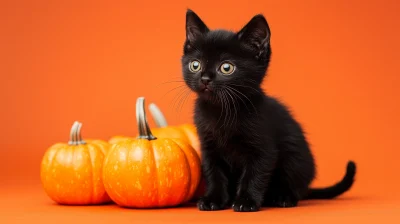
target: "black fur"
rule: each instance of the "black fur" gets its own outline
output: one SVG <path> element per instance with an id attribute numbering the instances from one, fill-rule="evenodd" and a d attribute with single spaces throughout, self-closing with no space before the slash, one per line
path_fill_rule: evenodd
<path id="1" fill-rule="evenodd" d="M 238 32 L 222 30 L 210 30 L 193 11 L 188 10 L 186 16 L 186 38 L 182 60 L 182 66 L 185 83 L 198 96 L 195 105 L 195 121 L 201 144 L 203 173 L 207 186 L 205 195 L 198 202 L 198 209 L 203 210 L 220 210 L 232 205 L 234 211 L 258 211 L 261 206 L 294 207 L 301 199 L 333 198 L 348 190 L 352 185 L 355 174 L 355 163 L 349 162 L 346 177 L 337 185 L 324 189 L 308 189 L 315 176 L 315 166 L 313 157 L 301 126 L 291 115 L 287 108 L 276 99 L 265 94 L 261 88 L 261 84 L 265 76 L 271 56 L 270 38 L 271 34 L 266 19 L 261 15 L 256 15 Z M 225 65 L 227 69 L 221 71 L 220 66 L 226 62 L 231 63 L 232 67 Z M 233 74 L 223 74 L 233 68 Z M 197 60 L 200 64 L 190 64 L 193 60 Z"/>

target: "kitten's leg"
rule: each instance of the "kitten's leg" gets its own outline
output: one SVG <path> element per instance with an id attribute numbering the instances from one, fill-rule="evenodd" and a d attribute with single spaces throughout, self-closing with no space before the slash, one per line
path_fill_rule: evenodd
<path id="1" fill-rule="evenodd" d="M 240 179 L 236 197 L 232 206 L 234 211 L 241 212 L 250 212 L 259 210 L 263 202 L 265 193 L 268 187 L 271 174 L 276 160 L 276 156 L 271 154 L 265 157 L 261 156 L 260 155 L 245 159 L 247 163 L 243 168 L 242 174 Z"/>
<path id="2" fill-rule="evenodd" d="M 265 206 L 282 207 L 293 207 L 297 206 L 298 202 L 306 193 L 309 187 L 309 186 L 315 175 L 315 170 L 314 161 L 306 140 L 302 138 L 290 138 L 290 140 L 281 145 L 282 158 L 274 175 L 271 180 L 271 184 L 265 199 Z"/>
<path id="3" fill-rule="evenodd" d="M 289 183 L 285 180 L 289 177 L 285 174 L 283 174 L 277 170 L 276 177 L 271 178 L 271 182 L 263 204 L 263 206 L 274 207 L 293 207 L 297 206 L 299 199 L 294 192 L 294 191 L 289 188 Z"/>
<path id="4" fill-rule="evenodd" d="M 225 208 L 229 200 L 228 187 L 229 182 L 226 173 L 226 168 L 224 167 L 224 163 L 216 153 L 206 151 L 202 151 L 202 167 L 204 176 L 206 183 L 206 191 L 204 197 L 200 198 L 197 204 L 198 208 L 202 211 L 206 211 L 221 210 Z"/>

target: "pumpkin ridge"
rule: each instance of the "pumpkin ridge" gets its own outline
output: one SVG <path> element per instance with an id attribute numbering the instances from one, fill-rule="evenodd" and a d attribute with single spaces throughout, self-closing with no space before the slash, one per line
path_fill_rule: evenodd
<path id="1" fill-rule="evenodd" d="M 73 145 L 73 150 L 62 149 L 66 152 L 64 153 L 68 156 L 64 156 L 67 158 L 70 158 L 66 160 L 69 160 L 69 162 L 66 167 L 74 167 L 73 160 L 73 153 L 75 152 L 75 148 Z M 65 203 L 67 204 L 71 204 L 70 200 L 69 202 L 69 197 L 66 197 L 64 196 Z M 68 191 L 70 191 L 69 188 Z"/>
<path id="2" fill-rule="evenodd" d="M 55 151 L 54 155 L 53 156 L 50 160 L 49 162 L 49 166 L 47 167 L 53 167 L 54 165 L 54 161 L 57 156 L 59 152 L 62 147 L 61 146 L 54 149 Z"/>
<path id="3" fill-rule="evenodd" d="M 131 150 L 127 149 L 130 148 L 127 146 L 132 145 L 132 141 L 130 140 L 126 141 L 121 143 L 123 144 L 116 144 L 114 148 L 116 149 L 114 150 L 120 152 L 122 151 L 121 148 L 124 149 L 126 149 L 127 155 L 124 166 L 127 167 L 129 166 L 129 161 L 131 157 Z M 126 199 L 124 200 L 125 204 L 132 204 L 132 201 L 124 198 L 119 192 L 118 194 L 118 190 L 116 191 L 115 191 L 119 198 L 118 200 L 122 199 L 120 198 Z"/>
<path id="4" fill-rule="evenodd" d="M 191 145 L 190 143 L 183 141 L 180 139 L 173 139 L 176 144 L 178 144 L 185 155 L 185 157 L 189 166 L 190 172 L 190 183 L 188 191 L 189 191 L 186 197 L 186 202 L 187 202 L 193 199 L 193 198 L 196 194 L 197 188 L 199 187 L 201 180 L 201 170 L 200 165 L 201 167 L 201 161 L 200 157 L 197 152 Z M 196 172 L 199 177 L 193 176 L 193 174 L 196 175 Z M 194 181 L 197 181 L 196 185 L 193 185 Z M 193 167 L 192 166 L 193 164 L 197 164 Z M 186 145 L 189 147 L 184 147 L 184 145 Z M 199 165 L 198 169 L 195 168 Z"/>
<path id="5" fill-rule="evenodd" d="M 107 153 L 106 149 L 101 146 L 100 148 L 99 146 L 101 153 L 102 151 L 102 153 L 105 158 L 106 153 Z"/>
<path id="6" fill-rule="evenodd" d="M 175 139 L 171 139 L 179 148 L 185 156 L 184 157 L 185 160 L 188 166 L 189 170 L 188 174 L 189 177 L 188 188 L 185 195 L 184 200 L 185 202 L 188 201 L 187 199 L 191 192 L 192 178 L 192 171 L 190 161 L 188 159 L 188 155 L 184 149 L 183 150 L 181 146 Z"/>
<path id="7" fill-rule="evenodd" d="M 58 153 L 59 155 L 60 150 L 62 147 L 58 148 L 55 149 L 56 153 L 55 151 L 54 155 L 49 163 L 49 165 L 45 168 L 48 169 L 49 166 L 52 170 L 54 166 L 54 162 L 57 157 Z M 55 197 L 56 200 L 60 201 L 58 196 L 50 195 L 46 190 L 46 192 L 49 196 L 50 197 Z M 49 172 L 47 170 L 45 171 Z M 49 174 L 44 174 L 47 175 Z"/>
<path id="8" fill-rule="evenodd" d="M 74 148 L 76 147 L 72 148 L 72 152 L 73 151 L 72 153 L 71 166 L 69 166 L 73 168 L 71 169 L 75 169 L 75 163 L 74 165 L 75 155 L 77 150 Z"/>
<path id="9" fill-rule="evenodd" d="M 159 165 L 157 160 L 156 159 L 155 154 L 154 145 L 153 145 L 155 141 L 153 140 L 152 139 L 150 146 L 151 144 L 151 150 L 150 150 L 153 156 L 155 169 L 155 177 L 157 193 L 156 195 L 157 201 L 157 206 L 160 206 L 159 189 L 159 182 L 158 180 L 159 176 L 158 169 L 158 165 Z"/>
<path id="10" fill-rule="evenodd" d="M 125 142 L 121 142 L 121 144 L 116 144 L 112 146 L 109 152 L 110 156 L 111 154 L 112 156 L 114 151 L 119 151 L 122 146 L 126 147 L 125 148 L 125 149 L 128 148 L 127 146 L 130 141 L 130 140 Z M 128 200 L 121 195 L 118 191 L 116 191 L 113 193 L 117 195 L 116 201 L 123 201 L 122 204 L 130 204 Z M 127 166 L 128 166 L 128 161 L 130 157 L 130 150 L 126 150 L 127 153 L 127 160 L 126 160 L 124 165 Z M 108 180 L 105 178 L 103 178 L 103 183 L 104 184 L 106 184 L 106 182 L 104 182 L 104 180 Z M 108 163 L 107 162 L 106 159 L 108 160 L 107 158 L 104 160 L 104 164 Z M 107 189 L 110 190 L 109 187 L 110 186 L 108 183 L 107 187 L 108 185 Z M 107 172 L 103 172 L 103 176 L 104 177 L 104 173 L 106 173 Z M 107 190 L 106 191 L 108 194 Z M 111 196 L 110 197 L 111 199 Z"/>
<path id="11" fill-rule="evenodd" d="M 88 203 L 92 203 L 93 201 L 94 196 L 95 192 L 94 193 L 95 189 L 94 172 L 93 158 L 90 148 L 93 145 L 88 145 L 88 147 L 85 147 L 89 155 L 90 162 L 91 174 L 91 182 L 92 180 L 91 186 L 92 184 L 91 189 L 90 202 Z"/>
<path id="12" fill-rule="evenodd" d="M 103 142 L 99 140 L 86 139 L 86 142 L 96 145 L 100 151 L 101 151 L 104 156 L 105 156 L 105 155 L 107 152 L 105 147 L 103 146 L 105 146 Z"/>
<path id="13" fill-rule="evenodd" d="M 177 146 L 181 152 L 186 162 L 187 170 L 188 171 L 187 174 L 188 180 L 186 188 L 186 192 L 183 196 L 181 200 L 184 203 L 188 201 L 187 199 L 190 194 L 191 194 L 192 180 L 193 179 L 192 174 L 192 170 L 191 165 L 189 160 L 188 155 L 184 149 L 187 146 L 191 147 L 190 146 L 190 144 L 183 140 L 176 138 L 165 138 L 169 141 L 167 142 L 171 142 Z"/>

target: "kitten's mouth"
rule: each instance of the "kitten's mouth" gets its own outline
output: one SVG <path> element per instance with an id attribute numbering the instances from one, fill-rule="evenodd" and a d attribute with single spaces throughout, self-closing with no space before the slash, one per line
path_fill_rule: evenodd
<path id="1" fill-rule="evenodd" d="M 211 90 L 210 86 L 202 85 L 200 88 L 200 92 L 208 93 L 212 92 L 212 88 Z"/>
<path id="2" fill-rule="evenodd" d="M 201 92 L 203 94 L 209 96 L 211 96 L 213 91 L 209 88 L 205 87 L 207 88 L 202 89 Z"/>
<path id="3" fill-rule="evenodd" d="M 211 88 L 208 86 L 203 86 L 198 90 L 200 90 L 198 94 L 199 94 L 199 96 L 207 100 L 211 100 L 213 96 L 213 92 Z"/>

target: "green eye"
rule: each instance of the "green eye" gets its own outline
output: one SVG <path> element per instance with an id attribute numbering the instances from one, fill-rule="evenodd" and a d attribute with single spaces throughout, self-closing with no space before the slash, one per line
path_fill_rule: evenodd
<path id="1" fill-rule="evenodd" d="M 220 70 L 223 74 L 228 75 L 232 74 L 235 68 L 234 65 L 233 65 L 229 63 L 223 63 L 220 68 Z"/>
<path id="2" fill-rule="evenodd" d="M 195 60 L 191 62 L 190 61 L 189 68 L 191 72 L 197 72 L 201 69 L 201 65 L 199 61 Z"/>

